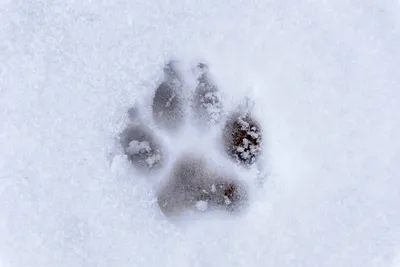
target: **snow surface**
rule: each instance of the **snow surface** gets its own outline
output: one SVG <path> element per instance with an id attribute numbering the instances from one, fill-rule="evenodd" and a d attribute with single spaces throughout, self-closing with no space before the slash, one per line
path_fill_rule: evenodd
<path id="1" fill-rule="evenodd" d="M 76 1 L 9 1 L 0 1 L 0 263 L 7 267 L 22 266 L 264 266 L 399 266 L 400 228 L 400 114 L 400 77 L 398 73 L 400 58 L 400 3 L 394 0 L 260 1 L 253 0 L 189 1 Z M 122 158 L 110 156 L 115 146 L 115 138 L 127 123 L 126 112 L 136 101 L 148 105 L 161 78 L 164 61 L 174 56 L 189 61 L 199 58 L 206 61 L 225 97 L 225 109 L 233 108 L 247 95 L 255 102 L 254 111 L 262 120 L 269 175 L 263 189 L 256 190 L 248 213 L 233 217 L 213 216 L 174 223 L 163 216 L 156 203 L 154 188 Z M 189 136 L 180 143 L 193 143 Z"/>
<path id="2" fill-rule="evenodd" d="M 208 202 L 206 201 L 198 201 L 196 204 L 196 208 L 200 211 L 206 211 L 208 207 Z"/>
<path id="3" fill-rule="evenodd" d="M 149 142 L 145 141 L 141 142 L 137 140 L 134 140 L 128 144 L 130 145 L 125 149 L 129 156 L 130 155 L 135 155 L 148 152 L 151 152 L 152 149 L 151 148 Z"/>

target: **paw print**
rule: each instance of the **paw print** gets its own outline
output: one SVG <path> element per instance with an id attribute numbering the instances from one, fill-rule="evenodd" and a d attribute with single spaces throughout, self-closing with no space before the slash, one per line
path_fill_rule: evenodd
<path id="1" fill-rule="evenodd" d="M 259 122 L 252 114 L 251 109 L 240 107 L 226 114 L 219 88 L 213 81 L 208 67 L 205 63 L 200 63 L 192 69 L 190 77 L 183 75 L 178 61 L 170 61 L 164 67 L 164 79 L 155 90 L 151 106 L 152 122 L 144 121 L 137 107 L 131 108 L 128 112 L 130 123 L 120 135 L 120 143 L 127 158 L 137 170 L 147 173 L 150 178 L 157 175 L 161 176 L 161 181 L 157 189 L 157 202 L 162 212 L 169 217 L 175 216 L 185 213 L 196 213 L 216 211 L 224 211 L 230 213 L 239 212 L 248 206 L 249 194 L 249 182 L 232 172 L 231 164 L 245 169 L 255 164 L 261 154 L 262 140 L 262 133 Z M 214 160 L 208 160 L 208 151 L 227 159 L 228 164 L 219 164 Z M 213 135 L 208 135 L 212 128 L 219 134 Z M 201 147 L 200 152 L 192 147 Z M 194 88 L 190 88 L 189 84 L 195 84 Z M 155 127 L 151 129 L 150 124 L 154 123 Z M 191 127 L 198 131 L 189 131 Z M 195 82 L 189 83 L 188 78 Z"/>

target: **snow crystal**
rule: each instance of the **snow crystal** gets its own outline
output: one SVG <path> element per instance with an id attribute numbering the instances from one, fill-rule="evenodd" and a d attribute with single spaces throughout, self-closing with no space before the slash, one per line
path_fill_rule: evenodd
<path id="1" fill-rule="evenodd" d="M 206 201 L 200 200 L 202 201 L 198 201 L 196 202 L 196 206 L 197 210 L 202 211 L 206 211 L 208 207 L 208 202 Z"/>
<path id="2" fill-rule="evenodd" d="M 216 191 L 216 187 L 213 183 L 211 187 L 211 192 L 215 193 Z"/>
<path id="3" fill-rule="evenodd" d="M 246 130 L 250 127 L 249 123 L 245 121 L 240 117 L 239 117 L 237 121 L 238 121 L 239 125 L 241 126 L 241 130 Z"/>
<path id="4" fill-rule="evenodd" d="M 249 135 L 254 139 L 255 139 L 259 138 L 259 134 L 256 133 L 252 131 L 248 132 Z"/>
<path id="5" fill-rule="evenodd" d="M 219 99 L 218 92 L 208 92 L 201 98 L 200 102 L 201 101 L 203 107 L 210 116 L 210 122 L 213 123 L 219 121 L 222 109 L 222 105 Z"/>
<path id="6" fill-rule="evenodd" d="M 224 201 L 226 205 L 230 205 L 232 203 L 230 199 L 226 196 L 224 196 Z"/>
<path id="7" fill-rule="evenodd" d="M 249 140 L 245 138 L 242 140 L 243 146 L 244 148 L 248 148 L 249 144 Z"/>
<path id="8" fill-rule="evenodd" d="M 247 151 L 241 153 L 241 158 L 245 160 L 250 158 L 250 153 Z"/>
<path id="9" fill-rule="evenodd" d="M 151 148 L 149 142 L 147 141 L 142 141 L 135 140 L 131 141 L 126 149 L 126 153 L 130 155 L 135 155 L 147 152 L 151 152 Z"/>
<path id="10" fill-rule="evenodd" d="M 165 107 L 170 107 L 171 104 L 173 100 L 176 96 L 175 92 L 174 94 L 173 92 L 171 96 L 166 103 Z"/>
<path id="11" fill-rule="evenodd" d="M 146 159 L 145 161 L 150 168 L 151 168 L 161 160 L 161 158 L 160 154 L 155 154 L 151 156 Z"/>

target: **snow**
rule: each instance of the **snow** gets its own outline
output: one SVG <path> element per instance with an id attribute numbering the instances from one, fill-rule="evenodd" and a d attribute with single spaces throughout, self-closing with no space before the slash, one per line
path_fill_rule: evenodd
<path id="1" fill-rule="evenodd" d="M 211 122 L 211 123 L 215 123 L 219 121 L 221 113 L 222 107 L 221 103 L 219 101 L 220 97 L 217 92 L 207 92 L 201 100 L 202 104 L 202 105 L 210 116 Z"/>
<path id="2" fill-rule="evenodd" d="M 166 107 L 168 107 L 172 104 L 171 103 L 176 96 L 177 95 L 173 94 L 172 95 L 168 101 L 167 100 Z"/>
<path id="3" fill-rule="evenodd" d="M 212 193 L 216 192 L 216 186 L 213 184 L 211 187 L 211 192 L 214 192 Z"/>
<path id="4" fill-rule="evenodd" d="M 133 140 L 133 141 L 129 143 L 129 145 L 126 149 L 126 153 L 132 155 L 140 154 L 142 153 L 151 152 L 152 149 L 151 148 L 149 142 L 145 141 L 143 141 Z"/>
<path id="5" fill-rule="evenodd" d="M 224 201 L 226 205 L 232 204 L 231 203 L 231 202 L 229 198 L 225 196 L 224 197 Z"/>
<path id="6" fill-rule="evenodd" d="M 398 266 L 400 239 L 400 164 L 400 109 L 399 45 L 400 9 L 398 1 L 333 1 L 258 1 L 254 0 L 188 1 L 36 1 L 0 1 L 0 263 L 6 267 L 31 266 L 251 266 Z M 174 222 L 164 217 L 158 207 L 150 177 L 142 177 L 122 156 L 110 157 L 115 148 L 115 138 L 127 124 L 127 111 L 134 103 L 149 106 L 153 92 L 163 76 L 162 66 L 171 57 L 189 61 L 205 60 L 222 92 L 225 110 L 232 110 L 247 96 L 255 102 L 254 109 L 263 130 L 265 158 L 261 159 L 269 174 L 263 189 L 254 189 L 249 210 L 236 216 L 218 215 Z M 179 144 L 180 149 L 200 142 L 189 135 L 182 135 Z M 251 182 L 252 173 L 226 165 Z M 230 162 L 210 152 L 216 164 Z M 144 121 L 151 123 L 150 111 L 143 112 Z M 211 141 L 201 146 L 215 147 Z"/>
<path id="7" fill-rule="evenodd" d="M 197 210 L 198 210 L 203 212 L 207 210 L 208 206 L 208 202 L 206 201 L 198 201 L 197 200 L 196 205 Z"/>
<path id="8" fill-rule="evenodd" d="M 148 166 L 151 168 L 158 162 L 161 160 L 161 155 L 157 153 L 158 154 L 154 154 L 150 156 L 145 160 Z"/>

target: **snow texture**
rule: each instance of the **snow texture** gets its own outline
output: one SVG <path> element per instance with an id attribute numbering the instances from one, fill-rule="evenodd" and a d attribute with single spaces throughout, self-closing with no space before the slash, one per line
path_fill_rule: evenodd
<path id="1" fill-rule="evenodd" d="M 255 163 L 261 152 L 262 142 L 262 137 L 259 124 L 255 118 L 251 115 L 250 111 L 240 111 L 240 108 L 239 111 L 235 111 L 227 120 L 226 124 L 223 129 L 223 141 L 225 149 L 229 156 L 239 163 L 247 164 L 251 164 Z"/>
<path id="2" fill-rule="evenodd" d="M 171 174 L 164 179 L 162 187 L 158 190 L 157 197 L 158 203 L 160 208 L 166 216 L 176 217 L 189 212 L 200 211 L 206 211 L 209 206 L 211 210 L 227 211 L 229 213 L 242 211 L 247 206 L 248 198 L 247 186 L 242 181 L 238 180 L 232 172 L 217 170 L 213 169 L 203 158 L 196 155 L 183 155 L 174 165 Z"/>
<path id="3" fill-rule="evenodd" d="M 170 131 L 176 131 L 182 126 L 185 115 L 185 112 L 183 107 L 184 103 L 183 96 L 183 87 L 180 75 L 178 72 L 176 65 L 176 62 L 172 61 L 167 64 L 164 68 L 164 81 L 160 84 L 156 90 L 154 95 L 152 104 L 153 116 L 155 123 L 161 128 L 166 129 Z"/>
<path id="4" fill-rule="evenodd" d="M 196 208 L 200 211 L 206 211 L 208 207 L 208 202 L 203 200 L 199 200 L 201 201 L 197 201 L 196 204 Z"/>
<path id="5" fill-rule="evenodd" d="M 0 262 L 4 267 L 153 266 L 234 266 L 377 267 L 398 266 L 400 239 L 400 117 L 400 78 L 398 74 L 400 58 L 400 7 L 398 1 L 384 0 L 268 1 L 244 0 L 198 1 L 102 1 L 72 0 L 66 1 L 0 1 Z M 149 109 L 142 114 L 149 127 L 154 123 L 150 108 L 156 88 L 163 79 L 162 65 L 173 56 L 189 62 L 203 60 L 210 66 L 214 81 L 223 95 L 224 110 L 233 110 L 246 95 L 255 101 L 254 114 L 259 120 L 264 133 L 263 150 L 266 154 L 256 163 L 268 167 L 268 177 L 262 189 L 249 188 L 249 210 L 234 217 L 219 215 L 173 222 L 161 213 L 149 175 L 136 173 L 124 155 L 113 156 L 117 136 L 127 126 L 126 111 L 138 102 Z M 171 152 L 161 177 L 169 174 L 169 161 L 184 152 L 198 149 L 239 177 L 251 181 L 254 175 L 253 169 L 245 171 L 206 148 L 218 148 L 211 132 L 194 139 L 191 129 L 181 129 L 175 155 L 171 143 L 166 142 L 166 150 Z"/>
<path id="6" fill-rule="evenodd" d="M 135 155 L 147 152 L 151 152 L 151 148 L 148 141 L 143 141 L 141 142 L 137 140 L 134 140 L 130 142 L 128 148 L 126 149 L 126 153 L 130 154 Z"/>
<path id="7" fill-rule="evenodd" d="M 193 101 L 193 110 L 195 117 L 200 123 L 201 127 L 206 127 L 210 124 L 214 124 L 220 122 L 223 109 L 220 92 L 210 77 L 209 70 L 207 65 L 203 63 L 199 63 L 194 72 L 197 77 L 197 86 L 194 93 Z"/>
<path id="8" fill-rule="evenodd" d="M 139 169 L 150 169 L 157 165 L 158 167 L 162 167 L 162 156 L 161 145 L 159 144 L 159 140 L 155 136 L 151 129 L 145 126 L 144 122 L 140 122 L 140 116 L 141 115 L 137 114 L 138 118 L 129 123 L 126 129 L 121 133 L 119 137 L 121 145 L 123 149 L 129 160 Z M 132 109 L 128 109 L 128 116 L 132 118 Z"/>

